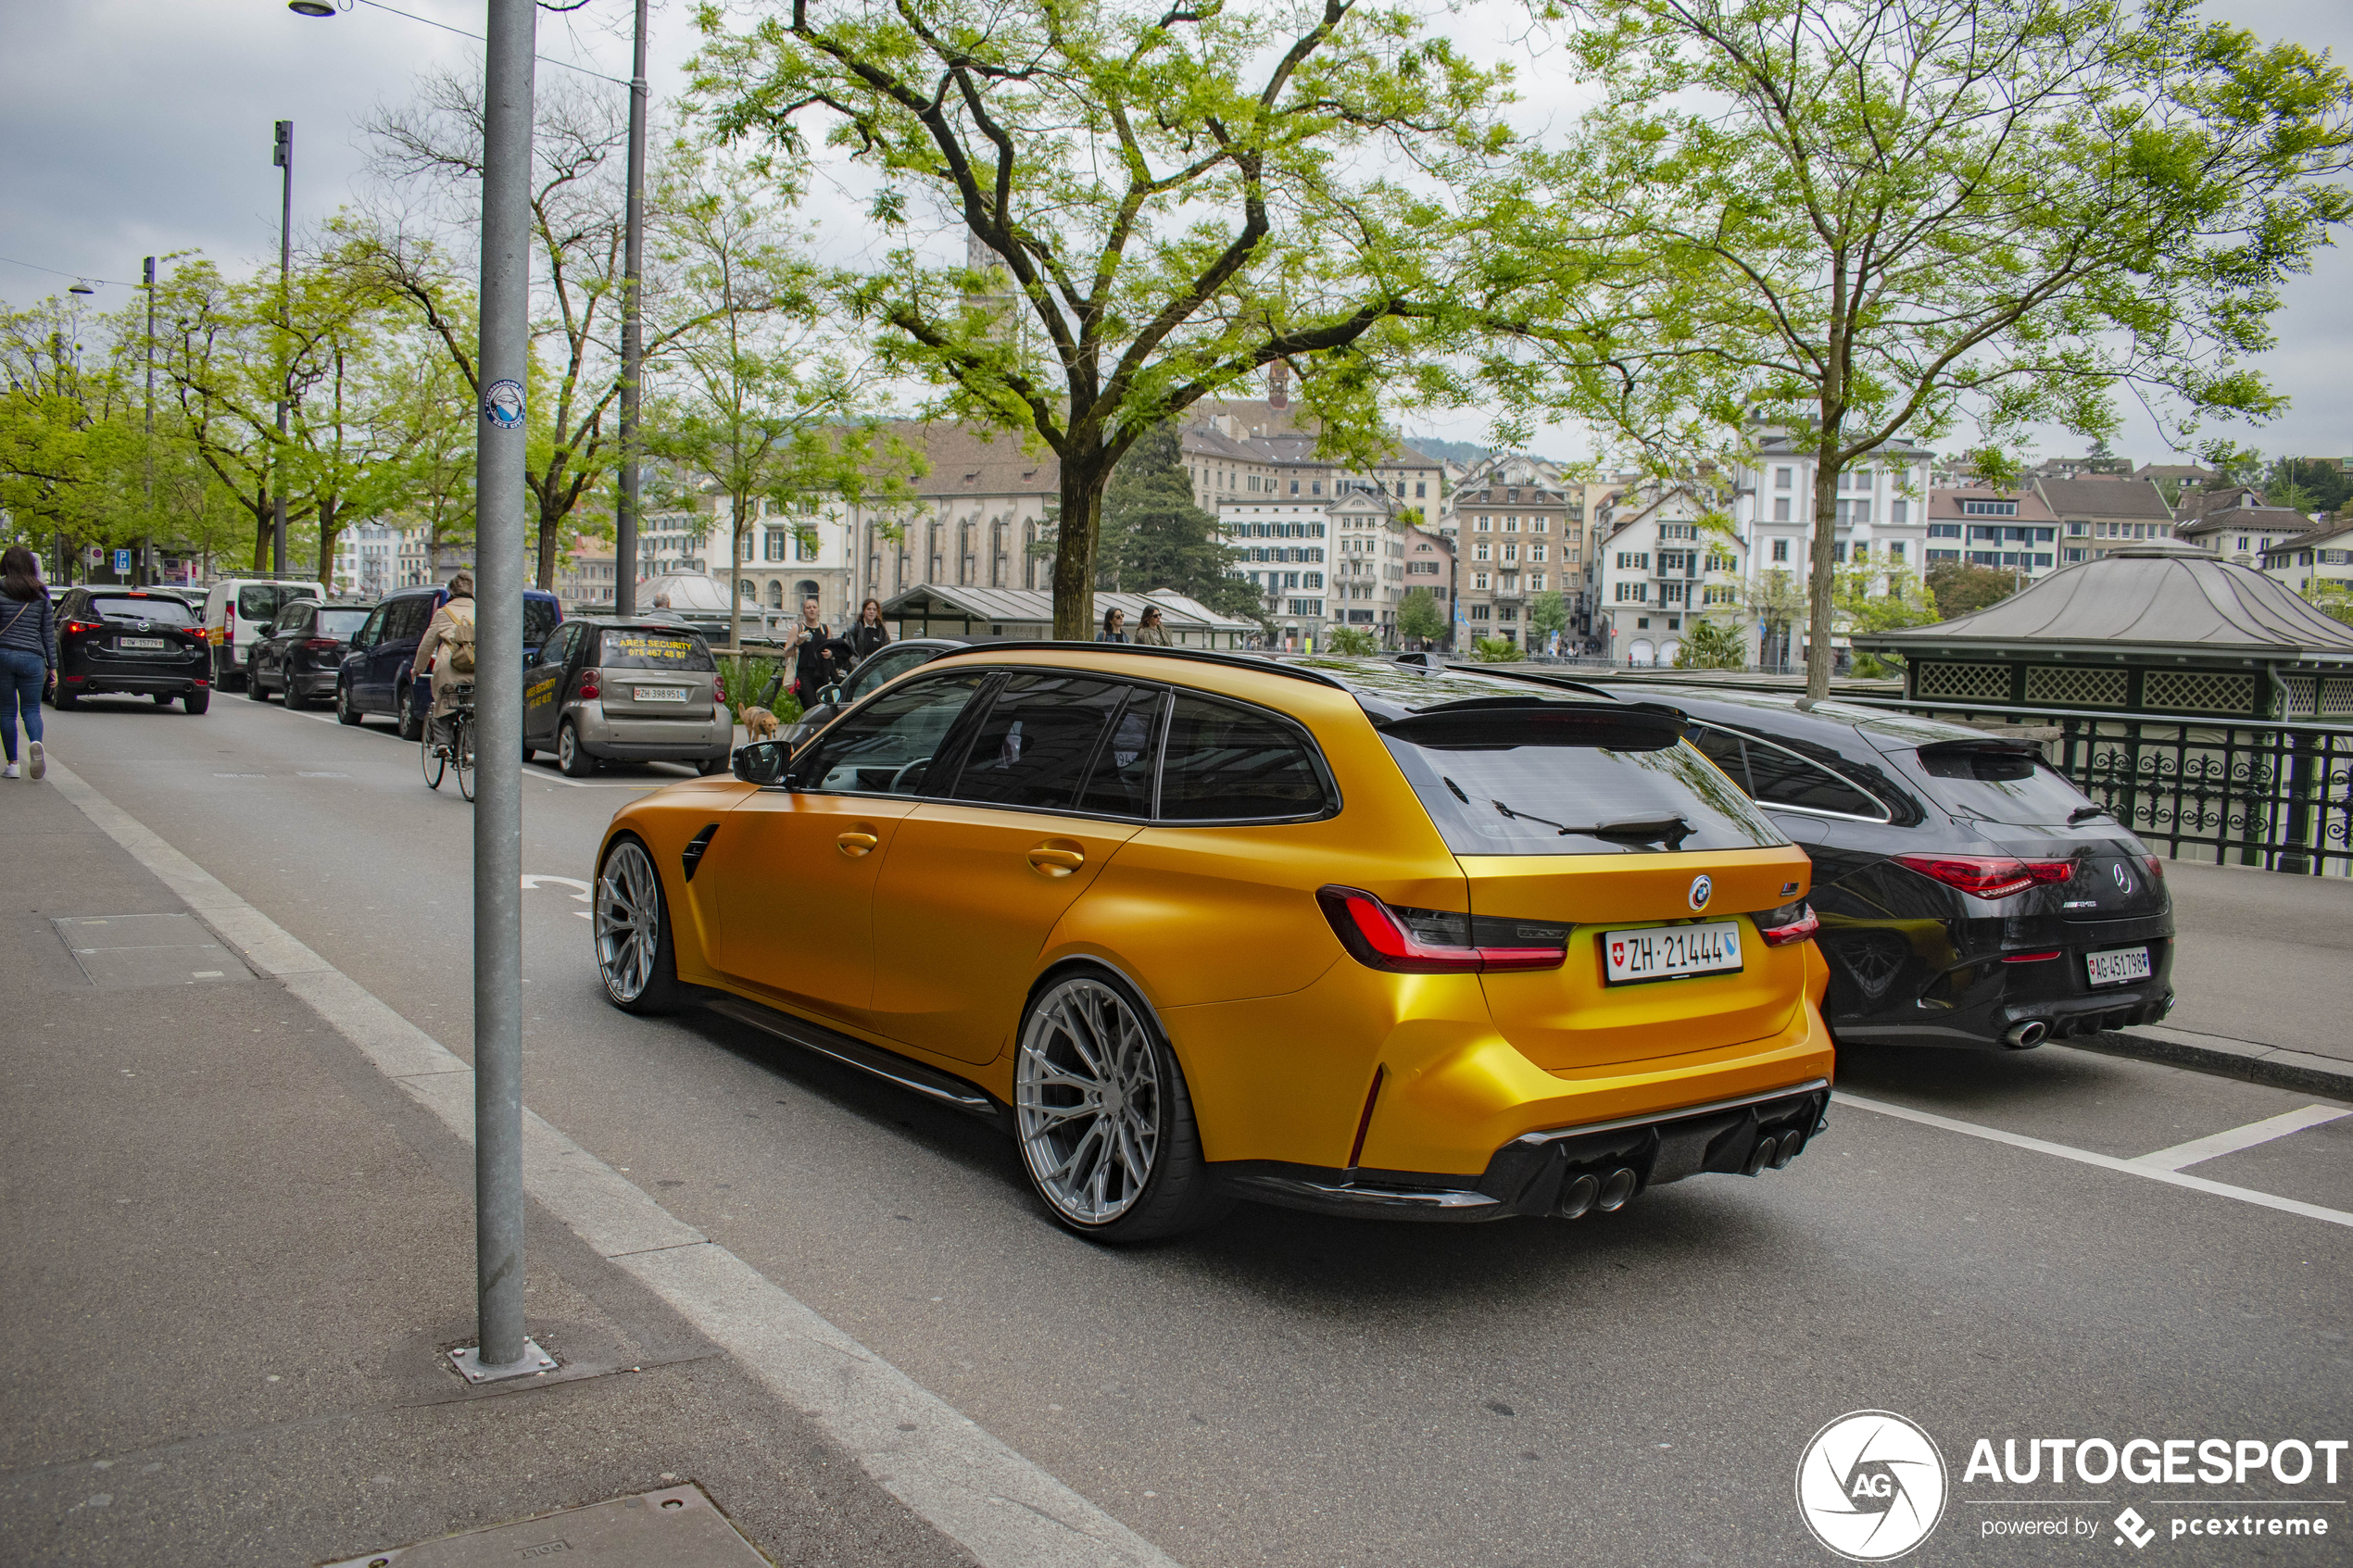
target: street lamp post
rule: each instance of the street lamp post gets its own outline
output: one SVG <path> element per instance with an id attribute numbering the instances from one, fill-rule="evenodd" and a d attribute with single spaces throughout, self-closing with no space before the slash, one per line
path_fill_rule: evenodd
<path id="1" fill-rule="evenodd" d="M 475 1381 L 535 1374 L 553 1364 L 525 1336 L 521 1059 L 521 747 L 527 366 L 535 0 L 488 0 L 484 101 L 483 215 L 481 228 L 477 510 L 475 730 L 477 779 L 473 846 L 475 1146 L 479 1344 L 456 1355 L 459 1369 Z"/>
<path id="2" fill-rule="evenodd" d="M 614 614 L 633 616 L 641 489 L 638 442 L 642 355 L 642 262 L 648 92 L 647 63 L 648 0 L 636 0 L 628 135 L 620 411 L 621 489 L 616 522 Z"/>
<path id="3" fill-rule="evenodd" d="M 285 358 L 286 335 L 290 332 L 290 234 L 294 121 L 275 121 L 272 163 L 283 169 L 282 196 L 280 321 L 280 384 L 276 408 L 277 445 L 273 453 L 272 476 L 273 525 L 271 571 L 273 578 L 284 578 L 287 569 L 288 523 L 285 493 L 285 450 L 289 430 L 288 383 L 292 370 Z"/>
<path id="4" fill-rule="evenodd" d="M 145 485 L 149 531 L 142 539 L 137 581 L 142 586 L 154 583 L 153 532 L 155 485 L 154 425 L 155 371 L 155 330 L 157 258 L 151 256 L 145 258 L 143 277 L 146 299 L 145 432 L 146 438 Z"/>

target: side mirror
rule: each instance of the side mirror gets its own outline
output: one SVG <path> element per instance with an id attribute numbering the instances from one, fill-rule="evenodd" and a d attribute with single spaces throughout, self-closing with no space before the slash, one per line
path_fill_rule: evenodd
<path id="1" fill-rule="evenodd" d="M 838 708 L 842 697 L 842 686 L 837 683 L 822 688 L 815 696 L 815 706 Z"/>
<path id="2" fill-rule="evenodd" d="M 258 638 L 267 638 L 274 634 L 275 622 L 265 621 L 258 623 L 255 630 L 255 635 Z"/>
<path id="3" fill-rule="evenodd" d="M 785 782 L 789 752 L 783 744 L 776 742 L 757 742 L 736 748 L 732 757 L 732 768 L 735 777 L 744 782 L 765 786 L 773 786 Z"/>

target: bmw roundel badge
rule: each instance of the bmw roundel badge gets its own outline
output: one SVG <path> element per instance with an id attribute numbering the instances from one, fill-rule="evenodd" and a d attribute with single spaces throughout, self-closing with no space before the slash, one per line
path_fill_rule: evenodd
<path id="1" fill-rule="evenodd" d="M 1712 882 L 1709 876 L 1703 874 L 1694 878 L 1689 890 L 1689 905 L 1695 911 L 1704 909 L 1712 897 Z"/>

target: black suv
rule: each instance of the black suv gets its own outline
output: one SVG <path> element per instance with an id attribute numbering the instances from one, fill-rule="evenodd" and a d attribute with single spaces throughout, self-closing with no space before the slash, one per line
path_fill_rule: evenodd
<path id="1" fill-rule="evenodd" d="M 333 690 L 334 711 L 342 723 L 357 725 L 369 714 L 395 717 L 403 740 L 422 739 L 424 716 L 430 711 L 430 693 L 423 679 L 409 680 L 408 670 L 432 616 L 448 596 L 444 586 L 428 585 L 397 590 L 386 596 L 349 641 Z M 530 665 L 561 620 L 560 603 L 553 594 L 533 588 L 524 593 L 524 661 Z"/>
<path id="2" fill-rule="evenodd" d="M 59 676 L 51 700 L 57 709 L 70 709 L 84 696 L 106 695 L 145 696 L 165 705 L 178 697 L 191 715 L 207 711 L 211 689 L 211 654 L 197 612 L 175 594 L 128 587 L 74 587 L 56 604 Z"/>

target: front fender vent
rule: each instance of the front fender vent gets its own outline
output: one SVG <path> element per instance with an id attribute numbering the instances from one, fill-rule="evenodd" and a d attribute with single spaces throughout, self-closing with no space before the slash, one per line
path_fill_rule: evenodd
<path id="1" fill-rule="evenodd" d="M 705 827 L 689 841 L 682 852 L 683 877 L 689 883 L 693 880 L 701 859 L 716 832 L 719 824 L 715 822 Z"/>

